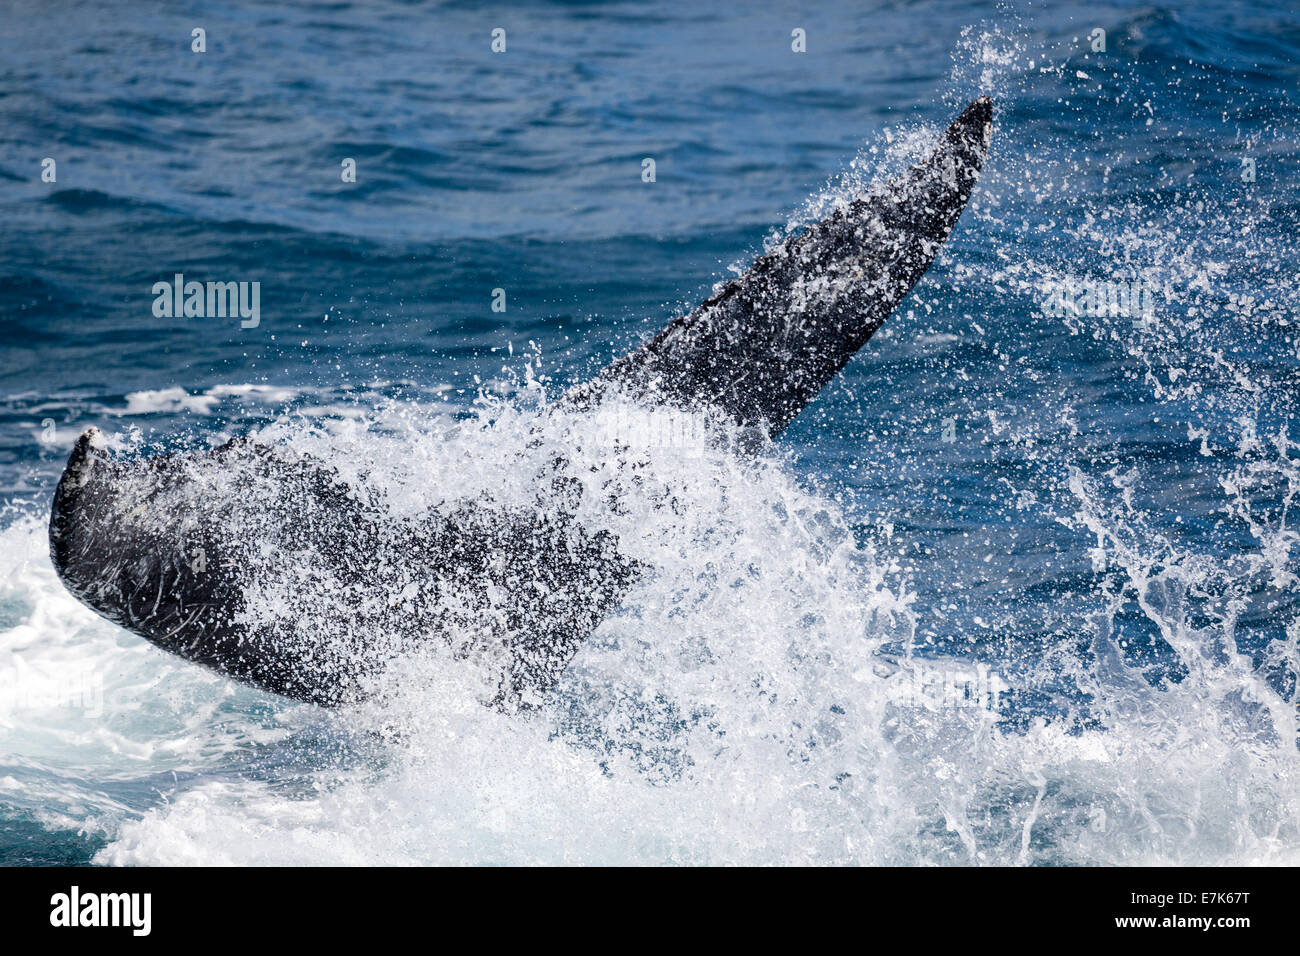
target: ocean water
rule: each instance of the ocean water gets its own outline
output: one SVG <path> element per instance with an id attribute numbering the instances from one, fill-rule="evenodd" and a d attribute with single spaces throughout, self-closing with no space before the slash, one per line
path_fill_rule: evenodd
<path id="1" fill-rule="evenodd" d="M 1300 16 L 1289 3 L 984 3 L 604 4 L 221 3 L 196 16 L 164 3 L 15 2 L 0 11 L 0 863 L 484 863 L 1216 864 L 1300 861 L 1300 533 L 1300 339 Z M 361 472 L 413 510 L 489 490 L 502 501 L 531 494 L 525 454 L 543 408 L 857 187 L 901 168 L 973 96 L 995 98 L 995 141 L 977 193 L 936 264 L 882 330 L 773 448 L 755 458 L 651 440 L 621 512 L 602 519 L 651 571 L 591 638 L 543 712 L 523 720 L 483 708 L 474 674 L 436 653 L 396 663 L 377 702 L 330 711 L 265 695 L 173 658 L 82 607 L 59 585 L 46 551 L 49 499 L 75 436 L 94 424 L 126 453 L 216 443 L 247 433 Z M 155 317 L 153 284 L 175 276 L 260 283 L 260 320 Z M 623 481 L 618 461 L 570 448 L 575 460 Z M 569 419 L 547 438 L 561 444 L 591 424 Z"/>

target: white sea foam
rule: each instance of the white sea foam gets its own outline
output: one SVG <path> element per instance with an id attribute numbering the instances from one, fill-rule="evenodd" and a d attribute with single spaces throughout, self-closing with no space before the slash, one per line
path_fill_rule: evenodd
<path id="1" fill-rule="evenodd" d="M 587 478 L 589 506 L 652 571 L 582 650 L 547 711 L 533 719 L 510 718 L 484 707 L 473 671 L 431 648 L 393 667 L 377 701 L 334 714 L 265 698 L 170 657 L 92 615 L 62 591 L 50 568 L 39 521 L 21 520 L 3 531 L 6 678 L 16 683 L 12 707 L 0 714 L 3 750 L 22 755 L 3 798 L 37 807 L 49 826 L 87 828 L 109 841 L 97 858 L 102 863 L 745 862 L 1282 862 L 1300 845 L 1300 794 L 1293 714 L 1240 660 L 1205 663 L 1178 686 L 1155 691 L 1107 655 L 1105 616 L 1097 618 L 1098 669 L 1078 677 L 1102 704 L 1102 726 L 1082 732 L 1042 719 L 1016 732 L 983 707 L 923 707 L 897 695 L 877 652 L 907 639 L 916 621 L 906 582 L 888 576 L 889 557 L 860 549 L 839 506 L 801 488 L 781 459 L 744 460 L 713 449 L 685 457 L 632 447 L 618 460 L 604 452 L 599 421 L 553 416 L 538 430 L 535 412 L 498 400 L 467 424 L 398 402 L 339 432 L 279 422 L 263 432 L 386 487 L 394 508 L 408 512 L 486 488 L 499 500 L 528 499 L 540 464 L 561 448 Z M 1124 516 L 1101 508 L 1096 490 L 1079 477 L 1080 520 L 1111 559 L 1137 574 L 1143 559 L 1118 547 Z M 98 714 L 38 695 L 34 688 L 59 673 L 102 680 Z M 149 780 L 166 797 L 123 800 L 113 783 Z M 1169 638 L 1180 655 L 1196 659 L 1200 636 L 1174 623 Z M 617 487 L 622 507 L 610 513 L 599 502 Z"/>
<path id="2" fill-rule="evenodd" d="M 480 675 L 433 646 L 391 668 L 376 701 L 333 714 L 260 695 L 172 658 L 94 616 L 61 589 L 49 564 L 42 516 L 10 522 L 0 536 L 0 752 L 0 800 L 30 810 L 49 827 L 84 829 L 104 839 L 99 863 L 984 863 L 1199 864 L 1300 862 L 1300 762 L 1295 741 L 1300 621 L 1280 618 L 1285 633 L 1254 657 L 1236 645 L 1243 614 L 1295 614 L 1297 536 L 1287 512 L 1300 490 L 1295 443 L 1276 424 L 1293 413 L 1294 378 L 1261 376 L 1214 334 L 1227 321 L 1271 335 L 1298 315 L 1288 276 L 1263 280 L 1254 299 L 1228 287 L 1224 262 L 1267 258 L 1241 231 L 1257 211 L 1195 195 L 1160 213 L 1120 203 L 1092 214 L 1080 195 L 1081 216 L 1053 227 L 1125 269 L 1173 290 L 1178 313 L 1143 329 L 1118 316 L 1081 325 L 1061 316 L 1058 332 L 1105 343 L 1144 385 L 1153 410 L 1194 417 L 1171 431 L 1219 469 L 1221 515 L 1247 542 L 1230 558 L 1173 531 L 1141 496 L 1150 462 L 1069 467 L 1060 436 L 1079 438 L 1079 397 L 1046 395 L 1032 410 L 990 401 L 989 433 L 1019 451 L 1015 508 L 1047 511 L 1090 555 L 1096 587 L 1072 642 L 1049 648 L 1009 683 L 1053 692 L 1052 706 L 1018 723 L 993 707 L 919 700 L 895 663 L 932 609 L 919 607 L 899 559 L 905 536 L 884 535 L 874 550 L 858 544 L 853 510 L 803 485 L 780 457 L 736 458 L 712 446 L 683 448 L 655 440 L 656 428 L 629 427 L 621 455 L 609 455 L 608 422 L 556 415 L 537 428 L 545 390 L 530 374 L 510 398 L 485 398 L 477 420 L 454 419 L 442 402 L 367 402 L 335 416 L 326 400 L 269 424 L 258 436 L 325 460 L 346 478 L 382 487 L 390 509 L 406 515 L 470 494 L 526 505 L 547 463 L 562 453 L 584 482 L 583 519 L 616 531 L 622 547 L 652 569 L 580 652 L 546 711 L 524 720 L 483 708 Z M 955 264 L 951 280 L 1030 298 L 1080 264 L 1004 218 L 1011 194 L 1050 204 L 1090 173 L 1086 157 L 1053 157 L 999 140 L 970 215 L 998 239 L 986 264 Z M 971 32 L 954 77 L 997 95 L 1035 77 L 1066 54 L 1027 53 L 997 32 Z M 936 129 L 891 132 L 792 218 L 776 240 L 847 201 L 852 191 L 929 144 Z M 1153 682 L 1126 656 L 1121 621 L 1140 620 L 1174 656 L 1179 679 Z M 210 411 L 223 395 L 174 391 L 137 394 L 138 409 Z M 938 331 L 924 345 L 949 351 L 951 336 Z"/>

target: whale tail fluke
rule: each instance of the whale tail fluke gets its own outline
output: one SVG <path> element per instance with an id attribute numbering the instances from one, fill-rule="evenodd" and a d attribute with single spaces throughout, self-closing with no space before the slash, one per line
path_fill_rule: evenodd
<path id="1" fill-rule="evenodd" d="M 612 363 L 594 381 L 575 390 L 570 397 L 580 405 L 592 404 L 613 386 L 631 397 L 720 410 L 741 426 L 762 428 L 770 437 L 780 433 L 881 326 L 934 260 L 970 197 L 991 142 L 993 106 L 988 96 L 973 101 L 945 131 L 927 157 L 899 179 L 861 195 L 843 208 L 757 259 L 749 270 L 635 350 Z"/>
<path id="2" fill-rule="evenodd" d="M 89 608 L 171 652 L 268 691 L 324 705 L 362 697 L 391 659 L 431 637 L 446 640 L 457 657 L 482 659 L 496 678 L 495 705 L 507 710 L 537 706 L 582 643 L 644 571 L 609 532 L 584 526 L 561 493 L 531 509 L 474 499 L 432 508 L 418 516 L 395 515 L 379 489 L 344 481 L 336 470 L 307 455 L 240 439 L 214 449 L 133 460 L 110 455 L 101 436 L 92 428 L 78 439 L 54 496 L 49 528 L 52 563 L 68 589 Z M 947 129 L 928 157 L 899 179 L 869 191 L 756 261 L 749 271 L 569 396 L 573 404 L 594 404 L 614 386 L 638 399 L 714 410 L 746 428 L 778 434 L 871 336 L 932 263 L 970 196 L 991 139 L 992 103 L 980 98 Z"/>
<path id="3" fill-rule="evenodd" d="M 396 515 L 375 490 L 347 483 L 323 461 L 240 438 L 214 449 L 134 459 L 112 456 L 96 429 L 79 437 L 55 494 L 49 527 L 51 561 L 68 590 L 91 609 L 171 652 L 248 684 L 296 699 L 332 706 L 366 697 L 390 659 L 439 639 L 459 658 L 475 658 L 494 687 L 491 703 L 506 711 L 535 708 L 587 636 L 638 577 L 640 567 L 619 552 L 613 534 L 584 527 L 562 506 L 520 510 L 470 500 L 414 517 Z"/>

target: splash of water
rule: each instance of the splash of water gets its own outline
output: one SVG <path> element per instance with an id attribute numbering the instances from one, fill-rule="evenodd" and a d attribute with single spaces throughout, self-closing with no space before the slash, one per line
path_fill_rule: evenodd
<path id="1" fill-rule="evenodd" d="M 1104 155 L 1048 142 L 1019 142 L 1010 123 L 971 210 L 989 247 L 941 265 L 953 313 L 968 307 L 980 337 L 989 294 L 1033 316 L 1020 326 L 1029 347 L 991 342 L 980 388 L 958 391 L 972 417 L 988 420 L 992 462 L 1005 467 L 986 486 L 1011 521 L 1056 526 L 1078 544 L 1082 596 L 1062 612 L 1028 599 L 1002 622 L 1019 648 L 996 663 L 1011 687 L 963 691 L 979 662 L 953 660 L 925 644 L 946 604 L 920 600 L 906 539 L 863 536 L 854 503 L 814 487 L 780 454 L 741 458 L 699 438 L 698 422 L 627 407 L 606 420 L 557 412 L 534 357 L 513 389 L 484 394 L 471 417 L 400 400 L 327 424 L 284 414 L 256 437 L 326 462 L 345 479 L 380 491 L 390 513 L 413 518 L 441 502 L 485 494 L 502 503 L 529 504 L 548 462 L 563 454 L 584 483 L 580 520 L 607 529 L 650 571 L 586 644 L 542 712 L 520 720 L 482 706 L 487 678 L 434 642 L 391 666 L 376 699 L 332 714 L 271 699 L 180 663 L 98 620 L 61 590 L 49 566 L 40 518 L 10 521 L 3 534 L 3 749 L 16 755 L 0 776 L 0 797 L 49 826 L 95 833 L 102 863 L 536 862 L 1171 863 L 1295 862 L 1300 839 L 1300 760 L 1297 756 L 1300 598 L 1290 507 L 1300 485 L 1294 440 L 1296 291 L 1269 263 L 1295 261 L 1294 238 L 1276 227 L 1276 196 L 1219 194 L 1169 165 L 1145 186 L 1136 171 L 1153 157 L 1123 153 L 1124 124 L 1165 123 L 1169 92 L 1116 73 L 1113 64 L 996 31 L 972 30 L 959 51 L 954 83 L 1000 94 L 1014 115 L 1016 84 L 1073 83 L 1062 123 L 1105 100 L 1116 127 Z M 1177 423 L 1167 460 L 1154 460 L 1109 443 L 1091 407 L 1115 392 L 1113 381 L 1140 383 L 1153 425 Z M 796 231 L 932 140 L 933 129 L 891 130 L 772 237 Z M 1161 293 L 1153 321 L 1112 308 L 1046 316 L 1040 303 L 1071 277 L 1148 282 Z M 1044 339 L 1101 354 L 1099 380 L 1052 381 L 1024 353 Z M 1159 498 L 1168 467 L 1185 468 L 1194 498 Z M 935 286 L 923 282 L 913 310 L 928 313 Z M 938 330 L 926 340 L 941 350 L 960 338 Z M 1030 228 L 1024 204 L 1049 210 Z"/>

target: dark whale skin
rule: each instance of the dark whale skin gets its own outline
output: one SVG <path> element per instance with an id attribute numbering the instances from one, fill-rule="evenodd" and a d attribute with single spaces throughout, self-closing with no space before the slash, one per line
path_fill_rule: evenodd
<path id="1" fill-rule="evenodd" d="M 65 586 L 91 609 L 171 652 L 248 684 L 291 698 L 330 706 L 357 700 L 368 692 L 367 680 L 395 656 L 433 635 L 457 635 L 456 654 L 481 656 L 495 665 L 497 707 L 509 710 L 536 706 L 584 639 L 635 580 L 637 565 L 618 553 L 613 535 L 579 526 L 562 505 L 533 509 L 494 508 L 471 500 L 411 518 L 394 517 L 382 504 L 309 457 L 290 458 L 277 449 L 240 439 L 209 451 L 121 462 L 106 455 L 93 428 L 79 438 L 55 494 L 50 525 L 51 557 Z M 250 616 L 251 596 L 268 590 L 283 600 L 287 614 Z"/>
<path id="2" fill-rule="evenodd" d="M 95 428 L 79 437 L 54 496 L 49 527 L 51 560 L 68 591 L 97 613 L 179 656 L 266 691 L 326 706 L 362 700 L 374 686 L 371 678 L 413 646 L 430 639 L 446 639 L 457 656 L 486 660 L 497 687 L 488 702 L 504 711 L 536 708 L 587 636 L 618 603 L 643 570 L 621 552 L 612 533 L 579 524 L 565 500 L 575 483 L 556 477 L 557 495 L 530 511 L 473 499 L 437 507 L 418 517 L 395 517 L 373 491 L 351 485 L 320 461 L 239 438 L 211 451 L 123 461 L 108 454 Z M 992 102 L 982 97 L 965 108 L 922 162 L 896 181 L 872 190 L 755 261 L 750 270 L 565 398 L 570 408 L 592 409 L 613 391 L 639 401 L 710 410 L 763 437 L 776 437 L 868 340 L 929 267 L 969 199 L 992 138 Z"/>
<path id="3" fill-rule="evenodd" d="M 730 282 L 686 316 L 677 319 L 637 349 L 616 360 L 574 396 L 579 403 L 593 401 L 612 387 L 636 396 L 688 406 L 708 406 L 719 409 L 741 426 L 760 428 L 772 438 L 780 433 L 869 339 L 923 275 L 950 234 L 970 196 L 987 155 L 992 133 L 992 101 L 984 96 L 970 104 L 948 128 L 925 161 L 882 189 L 868 193 L 756 260 L 744 275 Z"/>

